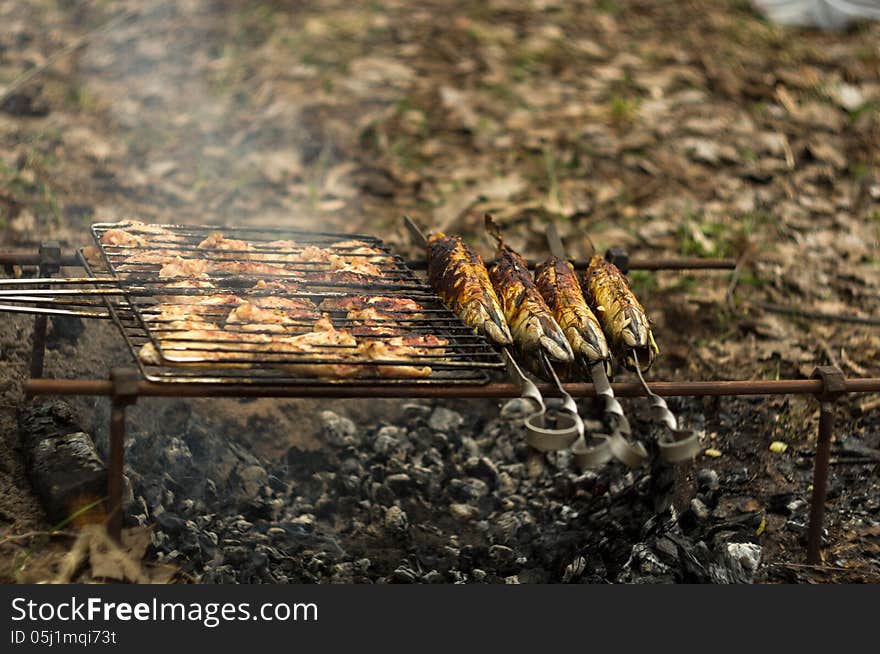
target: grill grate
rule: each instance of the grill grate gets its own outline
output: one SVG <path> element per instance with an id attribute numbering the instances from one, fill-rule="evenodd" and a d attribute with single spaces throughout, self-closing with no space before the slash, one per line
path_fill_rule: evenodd
<path id="1" fill-rule="evenodd" d="M 127 297 L 107 297 L 106 303 L 147 379 L 151 381 L 282 384 L 423 384 L 486 383 L 488 369 L 504 367 L 495 349 L 461 322 L 385 243 L 371 236 L 256 228 L 105 223 L 91 226 L 107 271 L 83 261 L 92 276 L 116 278 Z M 388 344 L 403 340 L 413 348 L 404 354 L 387 351 Z M 303 339 L 323 342 L 300 352 Z"/>

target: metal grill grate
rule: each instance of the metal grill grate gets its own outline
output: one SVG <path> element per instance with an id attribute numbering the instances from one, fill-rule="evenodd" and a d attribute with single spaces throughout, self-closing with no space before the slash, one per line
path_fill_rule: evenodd
<path id="1" fill-rule="evenodd" d="M 486 383 L 488 369 L 504 367 L 500 357 L 487 341 L 471 332 L 383 242 L 370 236 L 270 229 L 118 223 L 93 225 L 92 231 L 108 270 L 104 274 L 86 260 L 87 269 L 95 276 L 107 275 L 117 280 L 128 297 L 106 297 L 107 306 L 127 340 L 145 376 L 152 381 L 283 384 L 417 384 Z M 388 350 L 389 343 L 410 346 L 406 352 Z M 302 352 L 303 341 L 321 341 Z"/>

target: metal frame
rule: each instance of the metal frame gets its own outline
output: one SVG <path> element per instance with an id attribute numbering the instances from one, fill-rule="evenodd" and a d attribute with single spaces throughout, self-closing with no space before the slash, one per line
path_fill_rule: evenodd
<path id="1" fill-rule="evenodd" d="M 111 398 L 110 447 L 108 478 L 109 534 L 118 540 L 121 534 L 124 447 L 126 407 L 136 402 L 139 397 L 266 397 L 307 398 L 507 398 L 520 396 L 520 388 L 513 383 L 489 383 L 481 386 L 407 385 L 383 386 L 372 384 L 342 386 L 307 384 L 296 385 L 174 384 L 145 381 L 134 369 L 113 369 L 109 380 L 67 380 L 41 379 L 42 365 L 38 374 L 23 383 L 26 395 L 72 395 L 105 396 Z M 791 380 L 652 382 L 651 389 L 660 396 L 692 396 L 813 395 L 820 404 L 820 414 L 814 468 L 807 550 L 807 564 L 821 564 L 821 545 L 834 419 L 835 404 L 842 395 L 850 393 L 880 392 L 880 378 L 847 379 L 838 367 L 822 366 L 815 369 L 811 379 Z M 637 383 L 613 383 L 612 388 L 617 397 L 645 396 L 645 390 Z M 574 397 L 597 397 L 596 387 L 589 383 L 564 384 L 564 390 Z M 45 347 L 45 335 L 35 330 L 32 370 L 43 357 L 36 352 Z M 538 384 L 539 389 L 544 396 L 558 396 L 559 390 L 554 384 Z M 638 263 L 640 268 L 657 270 L 665 267 L 647 261 Z M 636 261 L 617 259 L 631 270 L 636 268 Z M 10 260 L 6 254 L 0 253 L 0 265 Z M 43 257 L 58 261 L 55 251 Z M 726 259 L 718 268 L 730 269 Z M 24 257 L 17 254 L 16 262 L 24 261 Z M 28 259 L 39 264 L 41 257 Z M 36 316 L 35 323 L 43 316 Z"/>
<path id="2" fill-rule="evenodd" d="M 152 376 L 142 365 L 136 348 L 131 351 L 148 379 L 189 383 L 204 379 L 206 374 L 216 383 L 243 383 L 287 384 L 306 383 L 347 384 L 357 379 L 370 379 L 377 384 L 407 383 L 412 377 L 400 371 L 429 365 L 432 373 L 418 381 L 423 384 L 488 383 L 484 369 L 502 369 L 503 361 L 489 343 L 461 322 L 382 240 L 372 236 L 269 228 L 257 228 L 157 225 L 164 233 L 144 232 L 125 223 L 100 223 L 92 225 L 92 232 L 109 274 L 127 294 L 107 307 L 111 311 L 131 309 L 165 370 Z M 221 330 L 231 338 L 215 342 L 208 338 L 195 340 L 156 315 L 157 301 L 163 295 L 199 295 L 234 294 L 245 300 L 263 294 L 293 299 L 311 298 L 317 306 L 323 301 L 373 295 L 412 300 L 422 306 L 417 310 L 394 310 L 392 319 L 372 319 L 365 323 L 348 320 L 345 310 L 314 306 L 314 316 L 291 325 L 289 335 L 308 332 L 323 313 L 329 314 L 336 328 L 349 331 L 362 343 L 369 343 L 392 336 L 438 336 L 445 344 L 417 346 L 424 352 L 400 358 L 368 359 L 350 355 L 352 348 L 327 345 L 310 354 L 289 352 L 267 332 L 244 331 L 228 324 Z M 212 272 L 203 279 L 212 283 L 211 289 L 193 287 L 171 289 L 167 284 L 179 280 L 160 278 L 157 264 L 129 261 L 130 254 L 161 249 L 165 256 L 179 255 L 216 265 L 245 263 L 272 267 L 272 271 L 242 272 Z M 377 266 L 383 276 L 340 280 L 325 278 L 331 272 L 329 262 L 309 256 L 288 260 L 314 247 L 351 259 L 363 258 Z M 360 365 L 365 374 L 349 379 L 328 380 L 284 371 L 286 365 Z M 146 238 L 146 245 L 107 245 L 101 239 L 110 229 L 122 229 Z M 249 249 L 209 249 L 198 247 L 201 241 L 215 232 L 235 241 L 246 240 Z M 277 281 L 279 274 L 299 287 L 294 295 L 286 290 L 254 291 L 249 287 L 261 281 Z M 217 307 L 205 320 L 220 325 L 232 307 Z M 384 366 L 394 373 L 375 375 Z M 365 245 L 371 252 L 355 252 Z M 383 327 L 382 336 L 371 331 Z M 94 274 L 83 257 L 87 272 Z M 283 246 L 277 245 L 279 239 L 286 239 Z M 252 340 L 262 336 L 267 342 Z M 196 281 L 184 276 L 181 281 Z M 204 351 L 201 359 L 195 354 Z"/>

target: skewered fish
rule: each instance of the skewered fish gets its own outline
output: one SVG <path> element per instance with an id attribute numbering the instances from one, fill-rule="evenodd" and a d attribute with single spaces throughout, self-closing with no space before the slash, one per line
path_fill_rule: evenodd
<path id="1" fill-rule="evenodd" d="M 481 257 L 458 236 L 448 236 L 442 233 L 436 233 L 427 242 L 428 275 L 430 284 L 445 304 L 459 316 L 463 322 L 498 345 L 504 346 L 512 344 L 513 340 L 500 303 Z"/>
<path id="2" fill-rule="evenodd" d="M 580 361 L 586 368 L 600 361 L 605 362 L 606 369 L 610 367 L 611 353 L 600 323 L 587 304 L 579 284 L 574 268 L 569 261 L 552 256 L 535 269 L 535 284 L 571 346 L 576 359 Z"/>
<path id="3" fill-rule="evenodd" d="M 643 372 L 648 370 L 659 352 L 644 308 L 629 288 L 628 280 L 617 267 L 596 254 L 591 259 L 582 279 L 582 285 L 585 297 L 599 320 L 614 352 L 628 369 L 635 370 L 637 358 Z"/>
<path id="4" fill-rule="evenodd" d="M 565 335 L 536 287 L 525 261 L 503 242 L 500 232 L 488 213 L 486 219 L 486 228 L 498 243 L 495 262 L 489 272 L 490 279 L 500 299 L 503 310 L 515 342 L 524 354 L 530 355 L 542 352 L 553 362 L 571 363 L 575 357 Z"/>

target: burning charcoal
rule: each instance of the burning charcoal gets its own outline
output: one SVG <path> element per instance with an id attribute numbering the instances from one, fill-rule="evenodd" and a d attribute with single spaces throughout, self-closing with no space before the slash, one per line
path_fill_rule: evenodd
<path id="1" fill-rule="evenodd" d="M 379 454 L 387 456 L 400 447 L 399 435 L 402 431 L 395 427 L 388 426 L 380 429 L 373 443 L 373 450 Z"/>
<path id="2" fill-rule="evenodd" d="M 160 529 L 171 534 L 178 534 L 183 532 L 186 528 L 186 521 L 171 512 L 165 511 L 156 515 L 155 518 L 156 522 Z"/>
<path id="3" fill-rule="evenodd" d="M 462 452 L 465 457 L 475 457 L 479 456 L 480 452 L 478 444 L 474 439 L 468 436 L 461 436 L 461 448 Z"/>
<path id="4" fill-rule="evenodd" d="M 431 407 L 425 404 L 407 403 L 402 408 L 403 418 L 407 425 L 414 427 L 421 425 L 427 421 L 432 412 Z"/>
<path id="5" fill-rule="evenodd" d="M 407 514 L 398 506 L 392 506 L 385 512 L 384 523 L 385 531 L 394 538 L 400 538 L 405 537 L 408 531 L 409 525 Z"/>
<path id="6" fill-rule="evenodd" d="M 489 491 L 488 485 L 484 481 L 474 478 L 467 478 L 463 480 L 459 479 L 452 479 L 448 484 L 448 489 L 450 496 L 457 500 L 464 502 L 473 501 L 478 501 L 488 495 Z"/>
<path id="7" fill-rule="evenodd" d="M 517 422 L 523 420 L 535 412 L 535 404 L 530 400 L 523 398 L 514 398 L 503 405 L 500 412 L 500 417 L 505 420 L 513 422 Z"/>
<path id="8" fill-rule="evenodd" d="M 492 533 L 496 540 L 504 542 L 511 542 L 515 540 L 518 532 L 525 524 L 520 516 L 521 514 L 508 511 L 498 516 L 493 520 L 492 527 Z"/>
<path id="9" fill-rule="evenodd" d="M 478 508 L 468 504 L 458 503 L 454 503 L 449 505 L 450 512 L 454 518 L 463 521 L 470 520 L 480 513 Z"/>
<path id="10" fill-rule="evenodd" d="M 444 407 L 436 407 L 430 417 L 428 423 L 431 429 L 440 432 L 448 433 L 458 428 L 463 424 L 464 420 L 460 414 Z"/>
<path id="11" fill-rule="evenodd" d="M 386 485 L 398 496 L 404 495 L 408 493 L 412 486 L 412 479 L 407 473 L 397 473 L 387 477 L 385 481 Z"/>
<path id="12" fill-rule="evenodd" d="M 405 566 L 401 566 L 394 570 L 390 579 L 389 580 L 391 583 L 406 584 L 416 583 L 418 577 L 417 573 Z"/>
<path id="13" fill-rule="evenodd" d="M 702 468 L 697 472 L 696 477 L 698 488 L 701 492 L 705 492 L 714 490 L 718 488 L 720 483 L 718 474 L 713 470 L 709 468 Z"/>
<path id="14" fill-rule="evenodd" d="M 238 476 L 240 480 L 242 490 L 246 498 L 254 498 L 258 496 L 261 490 L 268 482 L 268 474 L 262 467 L 255 465 L 249 465 L 237 471 Z"/>
<path id="15" fill-rule="evenodd" d="M 762 551 L 759 545 L 751 543 L 727 543 L 723 549 L 719 562 L 710 565 L 710 573 L 715 583 L 752 583 L 761 560 Z"/>
<path id="16" fill-rule="evenodd" d="M 432 570 L 422 576 L 422 582 L 430 584 L 443 583 L 444 579 L 443 575 L 437 570 Z"/>
<path id="17" fill-rule="evenodd" d="M 507 496 L 516 492 L 519 483 L 506 472 L 500 472 L 497 479 L 498 489 L 498 493 L 503 496 Z"/>
<path id="18" fill-rule="evenodd" d="M 489 483 L 494 483 L 498 476 L 498 468 L 492 460 L 486 457 L 470 457 L 465 463 L 464 467 L 467 473 L 473 477 L 484 480 Z"/>
<path id="19" fill-rule="evenodd" d="M 488 552 L 490 560 L 503 567 L 508 565 L 515 561 L 516 557 L 515 551 L 509 547 L 499 544 L 490 545 Z"/>
<path id="20" fill-rule="evenodd" d="M 693 498 L 690 503 L 690 509 L 698 520 L 702 521 L 708 519 L 710 515 L 710 512 L 707 506 L 698 498 Z"/>
<path id="21" fill-rule="evenodd" d="M 349 419 L 333 412 L 333 411 L 326 410 L 321 412 L 320 416 L 324 437 L 329 444 L 338 447 L 342 447 L 355 438 L 357 431 L 355 424 Z"/>
<path id="22" fill-rule="evenodd" d="M 315 504 L 315 512 L 318 517 L 330 517 L 335 513 L 338 505 L 334 497 L 327 494 L 325 494 L 318 498 Z"/>

